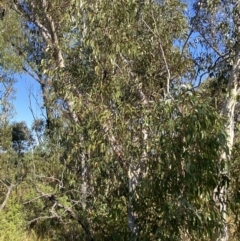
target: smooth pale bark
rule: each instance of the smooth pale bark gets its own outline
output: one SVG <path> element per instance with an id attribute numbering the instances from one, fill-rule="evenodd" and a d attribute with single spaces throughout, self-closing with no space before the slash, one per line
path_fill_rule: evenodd
<path id="1" fill-rule="evenodd" d="M 135 197 L 136 199 L 136 194 L 135 194 L 137 186 L 139 185 L 139 178 L 141 171 L 140 165 L 133 162 L 135 161 L 132 161 L 129 166 L 128 174 L 129 186 L 129 198 L 128 217 L 128 224 L 132 235 L 131 240 L 135 240 L 138 234 L 138 227 L 136 224 L 137 213 L 134 211 L 133 200 Z"/>
<path id="2" fill-rule="evenodd" d="M 136 240 L 138 233 L 139 228 L 136 223 L 136 221 L 138 214 L 134 209 L 133 200 L 137 200 L 138 196 L 136 192 L 137 187 L 140 185 L 140 177 L 146 176 L 147 172 L 147 146 L 148 132 L 144 124 L 143 122 L 140 132 L 137 136 L 135 132 L 131 134 L 132 138 L 132 143 L 140 143 L 139 148 L 142 152 L 139 159 L 132 159 L 135 157 L 131 157 L 130 160 L 126 160 L 122 146 L 119 142 L 117 137 L 110 131 L 112 128 L 111 119 L 103 125 L 103 130 L 111 146 L 112 150 L 117 158 L 120 165 L 124 172 L 128 177 L 128 190 L 129 194 L 128 217 L 128 224 L 131 234 L 130 240 Z M 139 88 L 138 92 L 143 108 L 145 108 L 148 103 L 147 99 L 143 92 Z M 144 122 L 144 114 L 139 121 Z"/>
<path id="3" fill-rule="evenodd" d="M 229 163 L 231 156 L 231 154 L 234 142 L 234 119 L 235 107 L 237 103 L 237 97 L 239 94 L 239 85 L 240 63 L 240 50 L 237 54 L 231 73 L 229 80 L 228 87 L 228 95 L 224 106 L 222 111 L 222 115 L 226 118 L 225 130 L 227 137 L 227 144 L 228 152 L 223 151 L 221 157 L 221 161 L 224 161 L 225 167 L 221 174 L 227 176 L 229 175 L 228 161 Z M 221 214 L 222 212 L 222 217 L 225 222 L 227 221 L 227 203 L 226 205 L 227 197 L 227 188 L 225 184 L 224 186 L 220 187 L 216 187 L 215 192 L 215 199 L 220 208 Z M 229 234 L 227 224 L 225 224 L 222 229 L 217 231 L 211 241 L 229 241 Z"/>
<path id="4" fill-rule="evenodd" d="M 221 157 L 221 161 L 224 161 L 224 171 L 223 169 L 221 175 L 229 177 L 229 169 L 228 165 L 231 165 L 231 154 L 234 142 L 234 119 L 235 109 L 237 102 L 238 96 L 240 93 L 240 87 L 239 83 L 240 73 L 240 48 L 238 47 L 236 51 L 236 55 L 233 64 L 228 83 L 227 94 L 227 98 L 224 106 L 222 110 L 222 114 L 226 119 L 225 130 L 227 137 L 227 145 L 228 151 L 223 151 Z M 223 187 L 216 188 L 215 193 L 217 192 L 218 196 L 216 201 L 220 208 L 221 214 L 222 212 L 222 217 L 226 224 L 222 227 L 222 230 L 217 230 L 211 241 L 229 241 L 229 233 L 227 225 L 227 188 L 226 183 Z M 239 14 L 240 6 L 240 1 L 237 1 L 233 15 L 233 20 L 235 29 L 235 35 L 239 39 L 240 29 L 240 18 Z"/>
<path id="5" fill-rule="evenodd" d="M 136 220 L 138 216 L 137 212 L 134 209 L 133 202 L 134 198 L 137 202 L 138 196 L 136 192 L 137 187 L 140 185 L 141 179 L 140 177 L 143 177 L 147 175 L 148 168 L 147 167 L 147 147 L 148 131 L 146 125 L 145 127 L 144 118 L 144 113 L 143 113 L 139 122 L 142 122 L 141 126 L 140 139 L 138 136 L 134 136 L 134 134 L 132 134 L 132 142 L 135 142 L 135 139 L 139 141 L 140 141 L 140 149 L 142 153 L 141 154 L 139 160 L 131 160 L 128 170 L 129 190 L 129 199 L 128 222 L 129 226 L 132 235 L 131 240 L 135 240 L 138 236 L 139 228 L 136 223 Z M 148 102 L 147 98 L 145 95 L 142 90 L 142 86 L 140 83 L 138 91 L 138 94 L 141 99 L 141 104 L 143 109 L 147 108 Z"/>

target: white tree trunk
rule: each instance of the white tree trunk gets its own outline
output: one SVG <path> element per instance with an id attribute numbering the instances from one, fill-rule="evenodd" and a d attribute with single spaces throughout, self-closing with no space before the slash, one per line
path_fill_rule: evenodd
<path id="1" fill-rule="evenodd" d="M 223 151 L 221 157 L 221 161 L 224 161 L 224 170 L 221 170 L 222 177 L 229 176 L 229 170 L 228 163 L 229 163 L 234 142 L 234 119 L 235 107 L 237 103 L 237 96 L 239 95 L 239 91 L 240 57 L 240 50 L 236 56 L 235 62 L 232 68 L 228 84 L 227 97 L 225 104 L 222 111 L 222 115 L 226 118 L 225 130 L 227 137 L 227 142 L 228 152 Z M 227 198 L 227 185 L 217 187 L 214 191 L 215 193 L 215 199 L 219 207 L 222 214 L 222 217 L 225 223 L 221 230 L 216 231 L 212 241 L 229 241 L 229 234 L 227 224 L 226 225 L 227 219 L 227 206 L 226 202 Z"/>
<path id="2" fill-rule="evenodd" d="M 141 169 L 138 165 L 131 163 L 130 164 L 128 172 L 129 188 L 129 198 L 128 217 L 128 224 L 132 235 L 131 240 L 135 240 L 138 234 L 138 228 L 135 222 L 136 218 L 137 218 L 137 214 L 134 210 L 133 203 L 133 199 L 136 198 L 136 193 L 135 195 L 136 189 L 136 188 L 139 184 L 139 176 L 141 172 Z"/>
<path id="3" fill-rule="evenodd" d="M 221 156 L 221 160 L 224 161 L 224 170 L 222 170 L 222 177 L 226 176 L 229 177 L 229 169 L 228 165 L 231 165 L 231 154 L 234 143 L 234 121 L 235 107 L 237 103 L 237 99 L 240 92 L 239 84 L 240 72 L 240 48 L 237 47 L 235 59 L 233 64 L 228 83 L 227 98 L 224 106 L 222 111 L 222 115 L 226 118 L 225 130 L 227 137 L 227 142 L 228 152 L 224 151 Z M 226 184 L 223 186 L 219 187 L 217 204 L 219 204 L 220 210 L 222 214 L 222 217 L 225 223 L 222 228 L 222 230 L 217 230 L 214 237 L 213 237 L 212 241 L 229 241 L 229 233 L 227 225 L 227 188 Z M 238 0 L 235 6 L 235 11 L 233 14 L 234 30 L 237 37 L 239 39 L 240 29 L 240 23 L 239 12 L 240 6 L 239 8 L 240 1 Z"/>

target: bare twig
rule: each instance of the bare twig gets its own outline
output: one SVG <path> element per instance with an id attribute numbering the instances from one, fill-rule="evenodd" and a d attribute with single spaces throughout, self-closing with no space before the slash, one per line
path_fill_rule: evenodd
<path id="1" fill-rule="evenodd" d="M 33 219 L 28 222 L 29 225 L 39 220 L 43 220 L 55 218 L 57 217 L 55 216 L 51 215 L 53 216 L 41 216 Z"/>
<path id="2" fill-rule="evenodd" d="M 194 28 L 192 27 L 183 45 L 179 61 L 180 62 L 182 58 L 184 51 L 190 38 L 194 31 Z M 194 24 L 198 16 L 200 9 L 201 8 L 198 8 L 196 14 L 192 19 L 192 24 Z"/>
<path id="3" fill-rule="evenodd" d="M 37 221 L 41 219 L 47 219 L 56 218 L 62 221 L 62 217 L 64 213 L 67 213 L 80 224 L 89 238 L 90 241 L 92 241 L 94 240 L 90 231 L 88 227 L 83 222 L 80 217 L 78 217 L 72 209 L 72 207 L 76 205 L 77 203 L 69 207 L 67 207 L 58 202 L 56 195 L 55 197 L 55 194 L 48 193 L 44 193 L 44 192 L 37 188 L 37 192 L 41 194 L 40 196 L 35 199 L 36 200 L 40 198 L 47 198 L 48 200 L 53 202 L 53 204 L 50 210 L 51 216 L 41 216 L 34 219 L 29 222 L 29 224 L 30 224 Z M 58 214 L 56 210 L 57 208 L 65 210 L 63 211 L 65 212 L 61 215 Z M 25 203 L 26 204 L 30 202 Z M 32 199 L 31 201 L 33 201 Z"/>
<path id="4" fill-rule="evenodd" d="M 40 84 L 41 84 L 41 81 L 38 76 L 36 76 L 32 73 L 25 67 L 23 67 L 23 71 L 24 71 L 35 80 Z"/>
<path id="5" fill-rule="evenodd" d="M 217 64 L 219 64 L 229 59 L 229 54 L 231 53 L 226 53 L 225 55 L 221 56 L 218 57 L 212 66 L 209 67 L 207 71 L 204 72 L 200 75 L 198 85 L 195 86 L 194 89 L 198 88 L 201 85 L 203 76 L 207 74 L 217 66 Z M 196 76 L 198 75 L 197 73 Z"/>
<path id="6" fill-rule="evenodd" d="M 213 51 L 220 57 L 224 58 L 225 54 L 224 56 L 221 52 L 219 52 L 217 48 L 210 43 L 208 39 L 204 36 L 204 34 L 199 31 L 199 32 L 202 37 Z"/>
<path id="7" fill-rule="evenodd" d="M 1 183 L 6 187 L 7 187 L 7 192 L 5 198 L 3 202 L 0 206 L 0 211 L 2 211 L 6 205 L 7 202 L 10 196 L 12 190 L 15 186 L 15 184 L 10 184 L 10 186 L 6 185 L 3 181 L 0 180 Z"/>
<path id="8" fill-rule="evenodd" d="M 158 41 L 162 56 L 163 56 L 164 63 L 167 71 L 168 76 L 167 77 L 167 85 L 166 92 L 167 90 L 167 95 L 170 96 L 170 83 L 171 75 L 167 60 L 165 54 L 164 50 L 163 49 L 161 40 L 160 35 L 157 35 L 150 27 L 143 18 L 142 20 L 143 22 L 146 26 L 153 34 L 156 37 Z M 155 23 L 154 15 L 153 18 L 153 19 Z M 156 27 L 156 22 L 155 25 Z"/>

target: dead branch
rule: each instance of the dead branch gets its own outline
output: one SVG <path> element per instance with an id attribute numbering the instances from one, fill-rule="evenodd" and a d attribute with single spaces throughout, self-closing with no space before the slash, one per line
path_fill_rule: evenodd
<path id="1" fill-rule="evenodd" d="M 7 202 L 10 196 L 12 189 L 17 185 L 13 184 L 9 184 L 11 185 L 9 186 L 6 184 L 1 180 L 0 181 L 7 189 L 7 192 L 5 196 L 5 198 L 3 202 L 0 207 L 0 211 L 2 211 L 6 205 Z"/>

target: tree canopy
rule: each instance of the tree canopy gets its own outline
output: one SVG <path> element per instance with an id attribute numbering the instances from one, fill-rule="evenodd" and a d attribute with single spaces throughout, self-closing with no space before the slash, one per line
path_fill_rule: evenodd
<path id="1" fill-rule="evenodd" d="M 239 54 L 239 2 L 229 0 L 207 1 L 195 1 L 171 0 L 167 1 L 141 0 L 51 0 L 1 0 L 0 5 L 0 23 L 1 27 L 0 46 L 1 87 L 0 150 L 1 163 L 0 176 L 0 210 L 2 214 L 0 220 L 0 240 L 92 240 L 158 240 L 165 241 L 196 240 L 227 241 L 239 239 L 239 147 L 239 106 L 238 102 L 240 61 Z M 24 122 L 12 122 L 13 107 L 11 103 L 15 78 L 20 72 L 31 76 L 40 86 L 45 116 L 37 117 L 30 128 Z"/>

